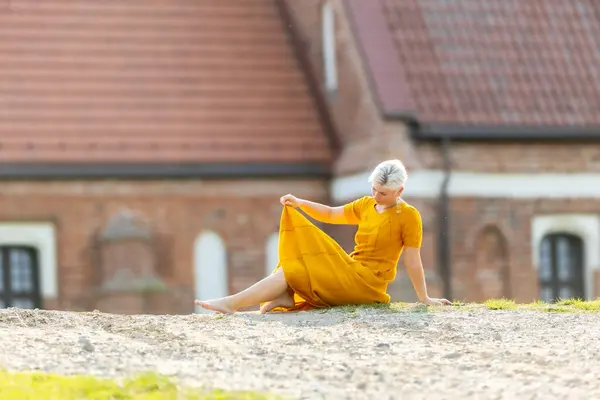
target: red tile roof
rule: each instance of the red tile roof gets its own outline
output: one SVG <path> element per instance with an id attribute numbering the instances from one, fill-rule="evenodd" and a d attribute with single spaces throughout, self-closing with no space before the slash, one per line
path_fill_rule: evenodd
<path id="1" fill-rule="evenodd" d="M 0 4 L 0 162 L 75 162 L 79 163 L 134 162 L 318 162 L 327 163 L 331 157 L 329 146 L 314 102 L 275 4 L 272 0 L 171 0 L 167 1 L 147 0 L 113 1 L 22 0 Z"/>
<path id="2" fill-rule="evenodd" d="M 365 59 L 372 75 L 373 87 L 379 97 L 382 109 L 388 114 L 414 113 L 421 122 L 443 124 L 522 125 L 600 125 L 600 1 L 589 0 L 346 0 Z"/>

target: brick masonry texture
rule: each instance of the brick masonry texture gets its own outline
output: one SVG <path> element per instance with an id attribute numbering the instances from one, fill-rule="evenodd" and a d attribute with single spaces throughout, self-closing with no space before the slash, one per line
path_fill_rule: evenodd
<path id="1" fill-rule="evenodd" d="M 58 266 L 59 298 L 46 301 L 43 307 L 73 310 L 87 310 L 102 307 L 108 311 L 122 311 L 186 313 L 193 311 L 193 244 L 198 235 L 208 228 L 218 233 L 226 243 L 230 273 L 229 290 L 233 292 L 241 290 L 264 277 L 265 255 L 264 249 L 267 237 L 278 229 L 281 206 L 278 198 L 289 191 L 316 201 L 327 202 L 327 187 L 324 181 L 227 181 L 228 191 L 220 190 L 225 184 L 221 182 L 99 182 L 17 183 L 5 182 L 0 189 L 0 220 L 13 222 L 48 221 L 55 223 L 58 247 Z M 97 297 L 99 264 L 94 258 L 95 238 L 115 215 L 125 209 L 140 214 L 147 222 L 155 239 L 156 269 L 169 288 L 169 296 L 146 294 L 147 308 L 142 307 L 141 298 L 127 293 L 106 299 Z M 134 265 L 141 249 L 129 247 L 132 259 L 123 261 Z M 166 302 L 167 306 L 156 307 Z"/>
<path id="2" fill-rule="evenodd" d="M 538 292 L 536 272 L 532 266 L 531 239 L 531 220 L 536 215 L 569 213 L 600 214 L 600 203 L 592 199 L 575 199 L 553 200 L 549 199 L 527 200 L 456 199 L 451 202 L 452 245 L 453 279 L 456 297 L 481 300 L 493 293 L 502 293 L 508 297 L 513 297 L 518 301 L 527 302 L 537 299 Z M 501 279 L 503 267 L 507 269 L 509 285 L 502 290 L 495 287 Z M 486 241 L 486 234 L 490 229 L 500 234 L 500 241 Z M 597 288 L 591 297 L 600 296 L 600 292 Z M 489 266 L 495 266 L 495 271 L 488 271 Z"/>
<path id="3" fill-rule="evenodd" d="M 209 228 L 221 235 L 226 244 L 229 262 L 229 290 L 236 293 L 264 277 L 266 238 L 272 233 L 277 232 L 281 207 L 278 201 L 280 194 L 290 192 L 315 201 L 329 202 L 325 182 L 232 182 L 229 187 L 240 188 L 239 193 L 219 194 L 221 183 L 183 182 L 179 191 L 177 183 L 149 182 L 142 184 L 134 182 L 109 182 L 101 183 L 81 182 L 48 184 L 42 183 L 5 183 L 0 191 L 0 219 L 6 221 L 53 221 L 57 229 L 60 298 L 46 301 L 43 307 L 78 310 L 103 309 L 121 312 L 148 312 L 185 313 L 193 311 L 193 242 L 202 231 Z M 544 213 L 600 213 L 600 205 L 594 200 L 540 200 L 522 201 L 475 199 L 453 199 L 451 205 L 453 288 L 453 298 L 465 301 L 483 300 L 490 297 L 510 296 L 519 301 L 531 301 L 537 297 L 537 279 L 532 265 L 530 221 L 534 215 Z M 96 297 L 98 265 L 93 258 L 94 238 L 115 214 L 124 210 L 134 210 L 147 220 L 157 241 L 157 271 L 169 287 L 167 295 L 149 294 L 143 304 L 139 296 L 126 293 L 108 298 Z M 436 270 L 437 233 L 436 202 L 431 200 L 409 199 L 423 215 L 424 235 L 422 254 L 430 295 L 442 296 L 442 285 Z M 396 281 L 389 286 L 393 300 L 413 301 L 416 296 L 401 260 Z M 352 250 L 355 228 L 346 226 L 324 226 L 325 231 L 334 237 L 348 251 Z M 596 276 L 596 295 L 600 295 L 600 277 Z"/>
<path id="4" fill-rule="evenodd" d="M 538 286 L 537 273 L 532 264 L 531 233 L 531 221 L 535 215 L 569 213 L 600 214 L 600 203 L 592 199 L 582 200 L 508 200 L 472 199 L 460 198 L 451 200 L 450 204 L 452 285 L 452 299 L 464 301 L 483 301 L 489 298 L 500 297 L 514 298 L 517 302 L 530 302 L 538 299 Z M 407 201 L 419 209 L 423 217 L 424 229 L 422 256 L 430 294 L 434 296 L 442 296 L 442 284 L 436 270 L 437 260 L 437 223 L 436 201 L 411 199 Z M 389 291 L 394 300 L 410 301 L 415 298 L 414 291 L 400 260 L 396 281 L 390 285 Z M 349 227 L 336 227 L 331 234 L 343 243 L 345 249 L 351 249 L 352 237 L 355 230 Z M 589 294 L 591 298 L 600 296 L 600 276 L 596 270 L 594 292 Z"/>

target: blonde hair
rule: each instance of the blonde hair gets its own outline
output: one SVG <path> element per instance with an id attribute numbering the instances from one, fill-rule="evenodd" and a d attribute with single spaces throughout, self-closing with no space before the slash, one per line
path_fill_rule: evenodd
<path id="1" fill-rule="evenodd" d="M 368 181 L 372 183 L 381 185 L 382 186 L 394 190 L 399 190 L 404 186 L 408 178 L 406 169 L 403 163 L 400 160 L 395 159 L 382 162 L 376 166 L 369 177 Z"/>

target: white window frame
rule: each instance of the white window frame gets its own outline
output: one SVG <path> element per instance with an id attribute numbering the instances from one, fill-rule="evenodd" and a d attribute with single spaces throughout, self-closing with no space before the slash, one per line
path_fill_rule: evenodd
<path id="1" fill-rule="evenodd" d="M 0 245 L 13 246 L 29 246 L 38 250 L 38 263 L 42 306 L 46 300 L 54 300 L 58 299 L 58 286 L 57 277 L 58 275 L 56 245 L 56 235 L 55 226 L 51 223 L 0 223 Z"/>
<path id="2" fill-rule="evenodd" d="M 532 261 L 536 274 L 536 279 L 539 270 L 540 256 L 540 249 L 543 238 L 548 234 L 559 233 L 566 233 L 576 235 L 582 239 L 584 247 L 583 274 L 584 280 L 585 300 L 592 300 L 594 297 L 594 272 L 600 268 L 600 216 L 593 214 L 556 214 L 552 215 L 538 215 L 533 218 L 531 236 Z"/>

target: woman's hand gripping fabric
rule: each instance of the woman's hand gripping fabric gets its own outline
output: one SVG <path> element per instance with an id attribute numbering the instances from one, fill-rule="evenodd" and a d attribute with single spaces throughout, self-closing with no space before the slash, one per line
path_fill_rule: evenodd
<path id="1" fill-rule="evenodd" d="M 285 206 L 290 206 L 295 208 L 299 206 L 300 204 L 298 198 L 290 194 L 283 195 L 280 199 L 281 204 Z"/>

